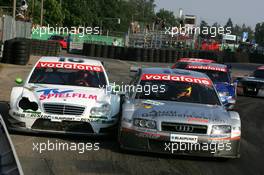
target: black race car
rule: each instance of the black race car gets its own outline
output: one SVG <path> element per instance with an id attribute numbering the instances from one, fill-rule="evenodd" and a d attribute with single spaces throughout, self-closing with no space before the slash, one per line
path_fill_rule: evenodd
<path id="1" fill-rule="evenodd" d="M 254 71 L 252 75 L 244 77 L 241 77 L 236 80 L 237 82 L 237 95 L 254 96 L 260 97 L 264 97 L 264 66 L 260 66 Z"/>

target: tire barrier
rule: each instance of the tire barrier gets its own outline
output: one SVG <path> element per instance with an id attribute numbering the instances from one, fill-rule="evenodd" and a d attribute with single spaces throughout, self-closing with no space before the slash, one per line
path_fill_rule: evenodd
<path id="1" fill-rule="evenodd" d="M 128 48 L 126 47 L 121 47 L 121 58 L 119 59 L 124 60 L 126 59 L 124 58 L 128 58 L 129 59 L 127 52 L 128 54 Z"/>
<path id="2" fill-rule="evenodd" d="M 4 42 L 3 58 L 2 58 L 1 62 L 4 63 L 11 63 L 12 55 L 12 44 L 14 40 L 8 40 Z"/>
<path id="3" fill-rule="evenodd" d="M 149 62 L 148 59 L 148 49 L 141 49 L 141 58 L 143 59 L 140 59 L 144 62 Z"/>
<path id="4" fill-rule="evenodd" d="M 87 56 L 93 56 L 107 58 L 126 60 L 132 61 L 155 62 L 159 62 L 166 63 L 164 62 L 172 63 L 176 62 L 179 58 L 188 57 L 192 58 L 211 59 L 216 61 L 220 63 L 227 62 L 245 62 L 260 63 L 264 63 L 264 55 L 253 53 L 248 55 L 244 54 L 224 51 L 221 52 L 219 51 L 191 50 L 173 49 L 160 49 L 144 48 L 124 47 L 104 45 L 97 45 L 88 43 L 84 43 L 83 54 Z M 38 50 L 46 50 L 45 54 L 57 54 L 52 50 L 52 46 L 47 48 L 47 45 L 39 44 L 40 41 L 33 41 L 32 39 L 31 44 L 36 45 Z M 6 49 L 10 45 L 10 41 L 5 44 L 4 55 L 10 55 L 11 53 L 10 49 Z M 10 59 L 3 58 L 2 63 Z"/>
<path id="5" fill-rule="evenodd" d="M 113 46 L 108 46 L 108 58 L 110 58 L 114 59 L 115 57 L 115 47 Z"/>
<path id="6" fill-rule="evenodd" d="M 4 46 L 4 50 L 2 62 L 3 63 L 15 64 L 20 65 L 25 65 L 28 63 L 30 56 L 30 40 L 22 38 L 16 38 L 14 39 L 5 41 Z"/>
<path id="7" fill-rule="evenodd" d="M 155 49 L 154 52 L 154 62 L 160 62 L 159 57 L 160 59 L 160 50 L 159 49 Z"/>
<path id="8" fill-rule="evenodd" d="M 30 44 L 29 40 L 21 39 L 17 38 L 17 40 L 16 38 L 13 44 L 13 55 L 12 53 L 13 59 L 11 61 L 12 64 L 22 65 L 26 65 L 28 63 L 30 56 Z"/>
<path id="9" fill-rule="evenodd" d="M 141 51 L 143 49 L 139 48 L 134 48 L 135 54 L 135 60 L 132 61 L 138 61 L 139 62 L 143 60 L 144 59 L 140 59 L 142 58 Z"/>
<path id="10" fill-rule="evenodd" d="M 160 49 L 160 57 L 159 62 L 165 63 L 166 61 L 166 50 L 164 49 Z"/>
<path id="11" fill-rule="evenodd" d="M 107 45 L 102 45 L 102 50 L 101 57 L 106 58 L 107 58 L 108 53 L 108 49 Z"/>
<path id="12" fill-rule="evenodd" d="M 30 40 L 30 54 L 34 55 L 47 56 L 57 56 L 59 53 L 61 48 L 59 42 L 55 41 L 51 41 L 37 40 Z"/>
<path id="13" fill-rule="evenodd" d="M 154 62 L 154 49 L 148 49 L 148 62 Z"/>
<path id="14" fill-rule="evenodd" d="M 115 47 L 115 54 L 114 58 L 117 59 L 121 59 L 122 57 L 122 47 Z"/>
<path id="15" fill-rule="evenodd" d="M 167 49 L 166 52 L 166 58 L 165 62 L 170 63 L 172 58 L 172 50 L 171 49 Z"/>
<path id="16" fill-rule="evenodd" d="M 101 51 L 102 45 L 100 45 L 96 44 L 95 47 L 95 55 L 94 53 L 95 57 L 101 57 Z"/>

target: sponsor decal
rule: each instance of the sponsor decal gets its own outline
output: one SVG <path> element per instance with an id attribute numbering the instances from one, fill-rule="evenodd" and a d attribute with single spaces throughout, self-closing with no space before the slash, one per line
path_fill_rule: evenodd
<path id="1" fill-rule="evenodd" d="M 177 61 L 179 62 L 193 62 L 208 63 L 213 63 L 216 61 L 212 60 L 204 59 L 190 58 L 182 58 Z"/>
<path id="2" fill-rule="evenodd" d="M 58 89 L 42 89 L 44 90 L 40 90 L 36 92 L 41 93 L 43 94 L 40 94 L 39 99 L 39 100 L 43 100 L 55 98 L 75 98 L 90 99 L 97 100 L 97 95 L 88 94 L 80 93 L 74 93 L 74 91 L 72 90 L 67 90 L 61 91 Z"/>
<path id="3" fill-rule="evenodd" d="M 141 79 L 144 80 L 162 80 L 183 82 L 192 83 L 202 84 L 208 86 L 212 86 L 212 81 L 210 79 L 206 78 L 197 78 L 189 76 L 177 75 L 160 74 L 143 74 Z"/>
<path id="4" fill-rule="evenodd" d="M 207 65 L 209 66 L 199 65 L 187 65 L 188 66 L 185 68 L 190 69 L 207 70 L 210 70 L 223 72 L 227 72 L 227 70 L 228 69 L 214 66 Z"/>
<path id="5" fill-rule="evenodd" d="M 175 134 L 171 134 L 170 137 L 170 141 L 173 142 L 177 142 L 192 143 L 197 143 L 198 139 L 198 136 L 185 135 Z"/>
<path id="6" fill-rule="evenodd" d="M 189 122 L 196 122 L 203 123 L 207 123 L 210 121 L 207 119 L 199 118 L 191 117 L 190 117 L 186 120 Z"/>
<path id="7" fill-rule="evenodd" d="M 37 66 L 35 67 L 40 68 L 57 68 L 68 69 L 83 70 L 88 71 L 103 72 L 103 70 L 101 66 L 89 65 L 85 64 L 69 63 L 52 62 L 40 62 L 42 61 L 38 62 Z"/>
<path id="8" fill-rule="evenodd" d="M 164 105 L 164 103 L 156 101 L 150 100 L 145 100 L 141 102 L 144 104 L 149 105 L 153 105 L 157 106 Z"/>
<path id="9" fill-rule="evenodd" d="M 212 119 L 208 117 L 204 116 L 206 114 L 201 114 L 194 112 L 190 114 L 186 113 L 187 114 L 176 112 L 178 111 L 165 111 L 151 110 L 150 112 L 146 113 L 140 113 L 136 116 L 141 117 L 175 117 L 185 119 L 187 120 L 185 121 L 192 123 L 190 122 L 195 122 L 208 123 L 209 121 L 212 122 L 218 122 L 225 123 L 225 120 L 219 119 L 212 118 L 214 119 Z"/>
<path id="10" fill-rule="evenodd" d="M 16 117 L 25 118 L 25 114 L 21 113 L 13 112 L 13 116 Z"/>

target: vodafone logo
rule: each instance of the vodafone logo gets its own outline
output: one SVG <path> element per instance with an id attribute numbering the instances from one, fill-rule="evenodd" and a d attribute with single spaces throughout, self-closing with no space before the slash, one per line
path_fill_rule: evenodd
<path id="1" fill-rule="evenodd" d="M 204 85 L 211 86 L 212 84 L 211 80 L 207 78 L 196 78 L 188 76 L 169 75 L 165 74 L 143 74 L 141 79 L 144 80 L 159 80 L 176 81 L 182 82 L 195 83 L 202 84 Z"/>
<path id="2" fill-rule="evenodd" d="M 199 66 L 193 65 L 189 65 L 185 68 L 190 69 L 195 69 L 206 70 L 210 70 L 223 72 L 227 72 L 227 69 L 225 68 L 216 67 L 212 66 L 203 66 L 197 65 Z"/>
<path id="3" fill-rule="evenodd" d="M 181 58 L 181 60 L 180 58 L 178 62 L 193 62 L 208 63 L 213 63 L 216 61 L 212 60 L 205 59 L 191 58 Z"/>
<path id="4" fill-rule="evenodd" d="M 103 70 L 101 66 L 88 65 L 84 64 L 79 64 L 67 63 L 51 62 L 38 62 L 37 66 L 35 67 L 40 68 L 58 68 L 69 69 L 84 70 L 88 71 L 103 72 Z"/>

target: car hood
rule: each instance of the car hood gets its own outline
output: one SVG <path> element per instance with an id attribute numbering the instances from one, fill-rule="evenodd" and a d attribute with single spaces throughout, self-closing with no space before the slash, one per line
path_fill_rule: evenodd
<path id="1" fill-rule="evenodd" d="M 187 123 L 204 124 L 208 123 L 217 124 L 222 124 L 230 122 L 230 118 L 229 114 L 222 106 L 197 104 L 166 101 L 139 100 L 135 100 L 135 107 L 134 118 L 138 117 L 146 118 L 154 120 L 173 122 Z"/>
<path id="2" fill-rule="evenodd" d="M 24 87 L 24 91 L 23 92 L 22 97 L 27 97 L 32 101 L 36 101 L 40 104 L 45 103 L 57 103 L 70 104 L 84 106 L 91 106 L 91 107 L 98 102 L 109 102 L 109 96 L 107 96 L 104 89 L 96 88 L 83 87 L 69 86 L 47 85 L 28 85 Z"/>

